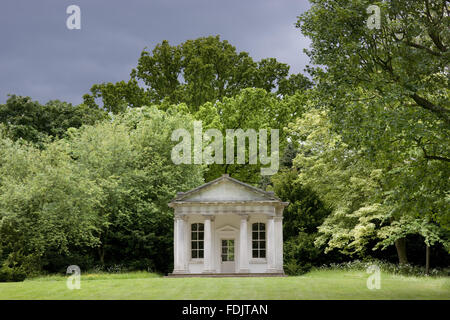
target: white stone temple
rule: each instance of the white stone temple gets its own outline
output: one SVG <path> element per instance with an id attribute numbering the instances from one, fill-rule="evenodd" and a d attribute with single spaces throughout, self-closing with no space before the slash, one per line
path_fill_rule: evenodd
<path id="1" fill-rule="evenodd" d="M 180 192 L 168 205 L 174 209 L 174 270 L 170 276 L 243 275 L 284 275 L 283 266 L 283 230 L 282 226 L 283 212 L 288 203 L 282 201 L 271 192 L 264 191 L 232 178 L 225 174 L 219 178 L 187 192 Z"/>

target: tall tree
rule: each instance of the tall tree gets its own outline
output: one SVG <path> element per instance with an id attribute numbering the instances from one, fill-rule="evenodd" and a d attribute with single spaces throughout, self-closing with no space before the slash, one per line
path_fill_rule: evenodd
<path id="1" fill-rule="evenodd" d="M 176 143 L 171 140 L 172 132 L 177 128 L 192 128 L 192 117 L 181 112 L 176 112 L 171 109 L 166 112 L 158 110 L 153 106 L 128 110 L 114 118 L 112 122 L 106 121 L 95 126 L 86 126 L 77 130 L 71 129 L 67 141 L 71 155 L 81 170 L 87 171 L 90 179 L 102 190 L 101 204 L 96 209 L 102 223 L 96 234 L 100 242 L 96 248 L 100 264 L 122 263 L 137 268 L 149 268 L 167 272 L 171 266 L 166 257 L 171 255 L 173 244 L 173 214 L 167 204 L 179 191 L 192 189 L 202 183 L 202 165 L 175 165 L 171 158 L 171 150 Z"/>
<path id="2" fill-rule="evenodd" d="M 234 130 L 241 129 L 245 132 L 250 132 L 247 130 L 254 130 L 257 135 L 260 129 L 267 129 L 268 156 L 272 155 L 271 133 L 273 128 L 279 130 L 279 154 L 275 156 L 273 163 L 279 167 L 279 161 L 288 143 L 286 128 L 291 119 L 301 113 L 306 100 L 304 95 L 300 91 L 292 96 L 287 96 L 282 98 L 278 97 L 274 94 L 259 88 L 248 88 L 243 90 L 236 96 L 230 98 L 226 97 L 221 101 L 214 103 L 208 102 L 199 107 L 199 111 L 194 114 L 195 118 L 202 121 L 204 129 L 214 128 L 220 130 L 223 137 L 223 150 L 226 150 L 226 130 Z M 261 163 L 260 156 L 256 164 L 249 164 L 249 139 L 246 139 L 245 152 L 245 164 L 237 164 L 237 152 L 235 152 L 235 157 L 232 164 L 226 162 L 226 153 L 223 154 L 223 163 L 219 164 L 214 163 L 209 166 L 205 176 L 206 180 L 211 180 L 225 173 L 249 183 L 257 184 L 261 183 L 261 168 L 270 166 Z M 258 148 L 258 153 L 262 150 Z"/>
<path id="3" fill-rule="evenodd" d="M 64 136 L 68 128 L 78 128 L 84 124 L 89 125 L 106 118 L 107 114 L 102 110 L 97 108 L 92 109 L 83 104 L 73 106 L 69 103 L 63 102 L 56 100 L 52 100 L 43 105 L 36 101 L 33 101 L 30 97 L 26 97 L 11 95 L 7 100 L 5 104 L 0 105 L 0 122 L 5 125 L 7 135 L 14 140 L 21 139 L 31 142 L 41 144 L 48 138 L 60 138 Z"/>
<path id="4" fill-rule="evenodd" d="M 93 248 L 99 244 L 97 233 L 100 225 L 96 209 L 99 205 L 102 197 L 101 189 L 86 174 L 86 170 L 79 170 L 79 166 L 72 160 L 65 144 L 59 141 L 45 146 L 44 150 L 40 150 L 29 143 L 14 142 L 0 134 L 0 251 L 0 262 L 13 267 L 21 268 L 27 273 L 39 272 L 44 264 L 43 257 L 50 252 L 59 255 L 67 254 L 81 248 Z"/>
<path id="5" fill-rule="evenodd" d="M 29 142 L 14 141 L 4 136 L 5 128 L 0 128 L 0 262 L 26 269 L 27 272 L 47 270 L 60 271 L 62 265 L 74 264 L 72 258 L 78 255 L 83 259 L 76 259 L 91 268 L 88 262 L 95 255 L 94 262 L 107 265 L 119 263 L 127 267 L 168 272 L 171 262 L 166 258 L 171 255 L 173 244 L 173 214 L 167 204 L 175 195 L 177 191 L 191 189 L 203 183 L 202 166 L 177 165 L 172 162 L 171 149 L 175 144 L 170 137 L 175 128 L 192 127 L 192 116 L 168 109 L 167 113 L 152 107 L 129 110 L 120 115 L 94 125 L 68 129 L 65 138 L 53 141 L 47 141 L 41 150 Z"/>
<path id="6" fill-rule="evenodd" d="M 327 117 L 332 120 L 333 128 L 351 149 L 363 155 L 364 159 L 383 172 L 383 190 L 390 190 L 383 199 L 384 204 L 389 205 L 393 219 L 399 221 L 406 213 L 419 219 L 435 221 L 442 227 L 448 230 L 450 221 L 448 202 L 450 163 L 449 91 L 448 86 L 449 38 L 448 34 L 449 12 L 448 1 L 443 0 L 431 1 L 427 0 L 415 1 L 401 0 L 375 3 L 380 8 L 381 22 L 379 27 L 369 28 L 367 22 L 375 13 L 370 11 L 371 1 L 311 0 L 312 8 L 300 16 L 297 25 L 305 35 L 312 39 L 312 49 L 307 52 L 313 64 L 325 66 L 311 69 L 317 85 L 320 104 L 329 110 Z M 398 238 L 397 247 L 403 251 L 405 240 Z"/>
<path id="7" fill-rule="evenodd" d="M 298 143 L 299 152 L 294 161 L 294 166 L 298 168 L 300 182 L 317 193 L 322 200 L 333 210 L 318 229 L 320 234 L 316 241 L 317 246 L 326 246 L 325 253 L 336 248 L 349 255 L 366 255 L 370 249 L 386 248 L 391 245 L 395 244 L 400 263 L 407 263 L 407 259 L 405 239 L 408 234 L 421 234 L 428 245 L 440 242 L 449 250 L 449 236 L 445 228 L 431 221 L 421 214 L 421 207 L 405 211 L 402 202 L 393 199 L 392 195 L 400 191 L 404 192 L 405 186 L 402 163 L 388 162 L 396 167 L 397 184 L 392 183 L 392 176 L 382 159 L 367 159 L 365 151 L 351 148 L 333 127 L 332 121 L 327 117 L 328 111 L 311 108 L 290 125 L 292 140 Z"/>
<path id="8" fill-rule="evenodd" d="M 84 96 L 85 103 L 91 106 L 97 106 L 97 101 L 100 97 L 104 108 L 115 113 L 122 111 L 126 106 L 133 107 L 154 103 L 159 104 L 164 101 L 169 104 L 186 103 L 192 113 L 196 112 L 200 106 L 207 102 L 222 101 L 224 97 L 232 97 L 238 94 L 242 89 L 250 87 L 260 88 L 283 95 L 293 94 L 298 90 L 303 90 L 311 86 L 311 82 L 307 78 L 300 74 L 289 75 L 289 66 L 273 58 L 263 59 L 257 62 L 252 59 L 247 52 L 237 52 L 235 47 L 225 40 L 221 41 L 219 36 L 210 36 L 186 41 L 178 46 L 172 46 L 166 40 L 156 46 L 151 52 L 145 49 L 141 53 L 137 67 L 131 71 L 131 78 L 128 82 L 106 83 L 94 85 L 91 89 L 91 93 Z M 143 87 L 139 87 L 138 83 L 143 83 Z"/>

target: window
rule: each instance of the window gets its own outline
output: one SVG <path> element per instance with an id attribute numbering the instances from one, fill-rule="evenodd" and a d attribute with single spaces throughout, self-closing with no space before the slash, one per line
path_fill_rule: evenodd
<path id="1" fill-rule="evenodd" d="M 265 229 L 265 224 L 263 223 L 256 223 L 252 224 L 252 257 L 255 258 L 265 258 L 266 256 L 266 243 L 265 239 L 266 234 Z"/>
<path id="2" fill-rule="evenodd" d="M 234 240 L 222 240 L 222 255 L 221 253 L 222 262 L 229 261 L 234 261 Z"/>
<path id="3" fill-rule="evenodd" d="M 203 258 L 204 256 L 204 224 L 202 223 L 193 223 L 191 226 L 191 258 L 195 259 L 196 258 Z"/>

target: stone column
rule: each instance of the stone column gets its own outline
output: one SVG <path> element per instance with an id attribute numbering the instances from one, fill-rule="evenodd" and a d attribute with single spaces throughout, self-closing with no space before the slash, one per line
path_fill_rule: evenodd
<path id="1" fill-rule="evenodd" d="M 266 251 L 267 261 L 267 272 L 276 272 L 275 263 L 275 234 L 274 217 L 270 215 L 267 219 L 267 247 Z"/>
<path id="2" fill-rule="evenodd" d="M 277 272 L 284 272 L 283 269 L 283 232 L 282 221 L 283 217 L 282 216 L 278 216 L 274 218 L 275 242 L 275 267 L 277 270 Z"/>
<path id="3" fill-rule="evenodd" d="M 204 221 L 204 260 L 203 258 L 204 264 L 204 268 L 203 272 L 205 273 L 209 273 L 213 272 L 213 245 L 212 226 L 212 222 L 214 218 L 214 216 L 210 215 L 204 215 L 205 220 Z"/>
<path id="4" fill-rule="evenodd" d="M 248 215 L 241 215 L 240 230 L 240 236 L 239 257 L 239 273 L 248 273 L 250 272 L 249 268 L 248 249 L 248 234 L 247 227 Z"/>
<path id="5" fill-rule="evenodd" d="M 177 229 L 178 227 L 177 218 L 175 215 L 174 220 L 174 240 L 173 244 L 174 262 L 174 268 L 173 272 L 178 269 L 179 265 L 177 250 L 178 249 L 177 244 Z"/>
<path id="6" fill-rule="evenodd" d="M 185 228 L 185 218 L 177 214 L 174 219 L 174 269 L 173 273 L 187 273 L 186 266 L 186 255 L 187 257 L 185 238 Z"/>

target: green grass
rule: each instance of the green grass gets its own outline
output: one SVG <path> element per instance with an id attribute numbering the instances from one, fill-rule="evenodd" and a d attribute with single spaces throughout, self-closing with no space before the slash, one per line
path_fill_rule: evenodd
<path id="1" fill-rule="evenodd" d="M 0 299 L 177 299 L 317 299 L 450 299 L 450 277 L 409 277 L 399 276 L 382 273 L 381 278 L 381 290 L 369 290 L 366 286 L 366 282 L 369 275 L 363 271 L 323 270 L 317 270 L 299 277 L 267 278 L 165 278 L 155 274 L 143 272 L 116 274 L 93 274 L 81 275 L 81 290 L 69 290 L 66 286 L 66 277 L 60 276 L 51 276 L 35 278 L 18 283 L 0 283 Z"/>

